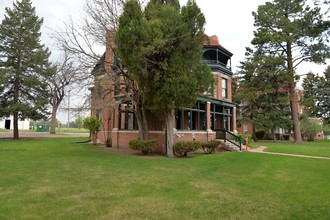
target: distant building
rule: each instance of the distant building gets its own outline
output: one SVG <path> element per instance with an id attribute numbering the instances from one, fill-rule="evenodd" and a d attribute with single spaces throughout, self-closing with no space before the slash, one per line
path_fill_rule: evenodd
<path id="1" fill-rule="evenodd" d="M 13 124 L 13 116 L 8 117 L 0 118 L 0 129 L 12 130 L 14 129 Z M 21 130 L 29 130 L 30 123 L 31 122 L 27 119 L 23 120 L 19 120 L 18 123 L 18 129 Z"/>
<path id="2" fill-rule="evenodd" d="M 236 104 L 232 102 L 232 94 L 231 83 L 233 74 L 231 70 L 231 58 L 233 54 L 219 44 L 218 36 L 211 36 L 208 42 L 204 42 L 202 61 L 207 63 L 211 69 L 216 82 L 214 90 L 214 95 L 211 97 L 206 94 L 198 97 L 194 107 L 178 109 L 175 116 L 174 143 L 180 141 L 196 140 L 204 142 L 221 137 L 223 130 L 236 132 Z M 122 148 L 127 148 L 130 140 L 139 138 L 138 127 L 134 108 L 131 102 L 127 97 L 130 94 L 123 94 L 128 82 L 119 73 L 116 62 L 118 62 L 111 48 L 114 48 L 113 37 L 113 33 L 109 32 L 107 35 L 107 42 L 106 51 L 103 56 L 96 65 L 92 73 L 94 77 L 94 86 L 90 89 L 92 94 L 92 116 L 96 116 L 101 120 L 102 124 L 101 130 L 98 135 L 98 141 L 102 143 L 111 142 L 113 147 Z M 157 139 L 157 150 L 164 153 L 166 148 L 165 133 L 165 123 L 150 112 L 146 114 L 149 133 L 149 139 Z"/>

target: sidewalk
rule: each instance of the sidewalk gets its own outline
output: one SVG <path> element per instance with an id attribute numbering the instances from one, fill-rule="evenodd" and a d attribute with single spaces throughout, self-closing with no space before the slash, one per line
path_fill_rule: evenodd
<path id="1" fill-rule="evenodd" d="M 298 157 L 305 158 L 322 159 L 326 160 L 330 160 L 330 158 L 328 157 L 312 156 L 303 155 L 295 154 L 280 153 L 274 152 L 264 152 L 264 149 L 268 148 L 265 146 L 260 146 L 260 147 L 252 149 L 249 150 L 249 152 L 259 153 L 266 154 L 278 155 L 285 156 Z"/>
<path id="2" fill-rule="evenodd" d="M 89 133 L 63 133 L 59 132 L 55 134 L 49 134 L 49 132 L 37 132 L 23 131 L 19 131 L 19 137 L 22 138 L 47 138 L 66 137 L 89 137 Z M 11 130 L 8 131 L 0 132 L 0 139 L 9 139 L 13 138 L 13 131 Z"/>

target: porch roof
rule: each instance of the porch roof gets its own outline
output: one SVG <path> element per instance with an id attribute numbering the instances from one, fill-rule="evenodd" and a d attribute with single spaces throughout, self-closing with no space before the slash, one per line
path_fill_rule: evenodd
<path id="1" fill-rule="evenodd" d="M 209 102 L 212 104 L 213 104 L 229 107 L 236 107 L 239 105 L 236 103 L 226 101 L 213 98 L 202 96 L 200 96 L 198 97 L 197 98 L 198 101 Z"/>

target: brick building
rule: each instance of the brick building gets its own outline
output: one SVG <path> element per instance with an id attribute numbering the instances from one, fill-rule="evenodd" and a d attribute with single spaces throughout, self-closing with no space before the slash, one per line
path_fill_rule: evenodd
<path id="1" fill-rule="evenodd" d="M 214 94 L 210 96 L 206 94 L 199 96 L 196 101 L 196 105 L 192 108 L 186 108 L 178 109 L 175 116 L 174 143 L 184 140 L 198 140 L 204 142 L 220 137 L 223 133 L 223 129 L 233 132 L 236 131 L 236 104 L 232 102 L 232 96 L 231 83 L 232 79 L 231 62 L 232 53 L 219 44 L 218 36 L 211 36 L 208 41 L 204 43 L 202 62 L 206 62 L 212 70 L 215 79 Z M 94 86 L 91 90 L 92 96 L 92 116 L 98 117 L 102 122 L 101 130 L 98 135 L 98 141 L 102 143 L 111 142 L 113 147 L 122 148 L 127 148 L 130 140 L 140 138 L 133 104 L 126 98 L 133 94 L 127 94 L 128 90 L 126 89 L 129 82 L 120 73 L 118 68 L 118 63 L 112 49 L 114 46 L 114 34 L 110 32 L 107 35 L 107 41 L 106 50 L 103 56 L 96 65 L 92 73 L 94 77 Z M 157 151 L 164 153 L 166 148 L 165 135 L 165 123 L 157 118 L 151 113 L 147 111 L 147 121 L 149 133 L 149 139 L 157 139 Z"/>

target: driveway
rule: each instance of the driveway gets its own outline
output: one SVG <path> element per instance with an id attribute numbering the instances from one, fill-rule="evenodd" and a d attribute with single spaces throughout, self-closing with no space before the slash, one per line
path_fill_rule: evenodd
<path id="1" fill-rule="evenodd" d="M 64 137 L 89 137 L 89 133 L 63 133 L 59 132 L 55 134 L 49 134 L 49 132 L 35 132 L 23 131 L 19 131 L 19 137 L 22 138 L 45 138 Z M 13 131 L 11 130 L 7 131 L 1 131 L 0 134 L 0 139 L 8 139 L 13 138 Z"/>

